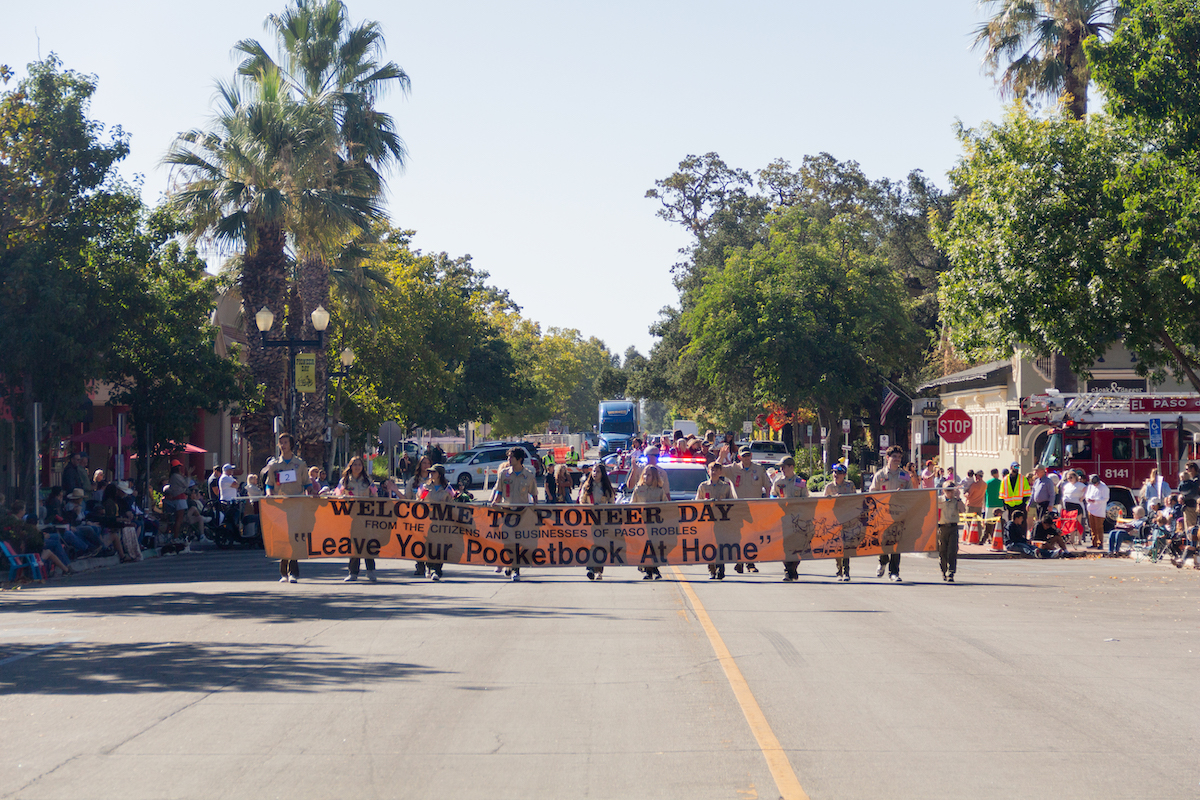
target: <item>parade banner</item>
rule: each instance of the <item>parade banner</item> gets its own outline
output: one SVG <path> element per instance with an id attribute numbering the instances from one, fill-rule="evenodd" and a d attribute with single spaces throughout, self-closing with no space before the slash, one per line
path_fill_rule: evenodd
<path id="1" fill-rule="evenodd" d="M 854 494 L 828 498 L 707 501 L 595 506 L 550 504 L 518 507 L 428 503 L 409 500 L 316 498 L 265 498 L 259 501 L 261 526 L 267 557 L 285 559 L 340 558 L 355 557 L 417 560 L 481 566 L 638 566 L 689 565 L 746 561 L 789 561 L 936 550 L 936 507 L 934 490 L 914 490 L 874 494 Z"/>

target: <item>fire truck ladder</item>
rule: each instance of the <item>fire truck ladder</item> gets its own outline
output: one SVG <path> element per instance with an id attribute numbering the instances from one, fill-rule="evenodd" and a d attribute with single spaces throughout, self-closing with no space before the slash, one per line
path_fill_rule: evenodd
<path id="1" fill-rule="evenodd" d="M 1032 425 L 1050 425 L 1059 428 L 1069 421 L 1078 424 L 1145 425 L 1152 416 L 1173 420 L 1182 416 L 1185 422 L 1200 423 L 1200 413 L 1165 410 L 1156 412 L 1131 410 L 1131 400 L 1136 399 L 1162 399 L 1165 395 L 1145 393 L 1083 393 L 1073 394 L 1051 392 L 1044 394 L 1032 395 L 1021 400 L 1021 423 Z"/>

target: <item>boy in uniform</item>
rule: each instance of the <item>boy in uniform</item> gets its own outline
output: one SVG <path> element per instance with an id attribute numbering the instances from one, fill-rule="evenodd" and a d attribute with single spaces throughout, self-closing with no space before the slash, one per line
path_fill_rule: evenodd
<path id="1" fill-rule="evenodd" d="M 709 480 L 703 482 L 698 486 L 695 499 L 701 501 L 725 500 L 734 497 L 732 485 L 723 476 L 723 466 L 716 462 L 708 464 Z M 723 580 L 725 576 L 724 564 L 709 564 L 710 579 Z"/>
<path id="2" fill-rule="evenodd" d="M 308 468 L 304 461 L 293 452 L 295 440 L 291 433 L 281 433 L 278 438 L 280 456 L 269 461 L 265 471 L 267 496 L 302 496 L 306 494 L 310 484 Z M 298 560 L 283 559 L 280 563 L 280 582 L 298 583 Z"/>
<path id="3" fill-rule="evenodd" d="M 759 465 L 753 463 L 751 450 L 747 447 L 742 447 L 739 451 L 739 457 L 740 461 L 731 468 L 734 497 L 738 499 L 761 499 L 768 496 L 770 485 L 765 469 Z M 753 562 L 748 562 L 744 565 L 748 571 L 755 573 L 759 571 Z M 743 563 L 738 561 L 735 565 L 735 572 L 743 573 Z"/>
<path id="4" fill-rule="evenodd" d="M 524 468 L 526 452 L 524 448 L 514 447 L 507 452 L 507 464 L 499 470 L 492 500 L 492 505 L 519 506 L 537 504 L 537 488 L 536 479 L 532 470 Z M 511 574 L 514 583 L 520 580 L 519 568 L 514 563 L 513 567 L 505 569 L 505 575 Z"/>
<path id="5" fill-rule="evenodd" d="M 905 451 L 898 445 L 894 445 L 887 450 L 887 464 L 874 474 L 868 492 L 878 492 L 908 490 L 913 488 L 911 477 L 900 466 Z M 890 581 L 901 582 L 899 571 L 900 565 L 900 553 L 884 553 L 879 556 L 879 566 L 876 577 L 883 577 L 886 569 Z"/>
<path id="6" fill-rule="evenodd" d="M 806 498 L 810 496 L 806 481 L 800 476 L 795 473 L 795 460 L 790 456 L 781 461 L 781 472 L 771 484 L 770 496 L 774 498 Z M 798 580 L 798 561 L 783 561 L 785 571 L 784 582 L 792 582 Z"/>
<path id="7" fill-rule="evenodd" d="M 849 494 L 853 494 L 857 491 L 853 483 L 847 480 L 847 468 L 842 463 L 837 463 L 832 468 L 833 480 L 824 485 L 823 496 L 828 497 L 834 497 Z M 850 560 L 848 556 L 836 559 L 837 571 L 836 577 L 840 582 L 850 582 L 849 566 Z"/>
<path id="8" fill-rule="evenodd" d="M 944 581 L 953 582 L 957 564 L 959 515 L 966 512 L 967 506 L 959 496 L 956 484 L 952 481 L 947 481 L 942 487 L 938 502 L 939 519 L 937 537 L 937 542 L 941 569 Z"/>

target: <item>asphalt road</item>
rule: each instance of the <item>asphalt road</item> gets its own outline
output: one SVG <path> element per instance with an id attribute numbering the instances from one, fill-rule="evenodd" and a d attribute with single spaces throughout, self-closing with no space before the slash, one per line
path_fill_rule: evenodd
<path id="1" fill-rule="evenodd" d="M 0 797 L 25 798 L 656 798 L 1192 798 L 1200 794 L 1197 678 L 1200 572 L 1125 561 L 971 561 L 960 564 L 960 584 L 942 584 L 933 559 L 905 556 L 903 585 L 875 579 L 872 558 L 854 561 L 854 583 L 834 583 L 831 562 L 803 563 L 801 583 L 781 584 L 779 564 L 717 584 L 690 568 L 680 581 L 641 582 L 633 569 L 613 569 L 597 584 L 572 569 L 529 570 L 517 585 L 494 573 L 451 566 L 440 585 L 416 578 L 399 562 L 387 562 L 379 584 L 343 584 L 341 562 L 304 562 L 301 584 L 278 584 L 276 568 L 259 553 L 214 553 L 164 558 L 0 595 Z"/>

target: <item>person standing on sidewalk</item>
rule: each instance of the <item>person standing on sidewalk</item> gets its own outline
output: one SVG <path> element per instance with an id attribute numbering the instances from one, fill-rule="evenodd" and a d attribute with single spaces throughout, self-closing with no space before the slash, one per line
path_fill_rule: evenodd
<path id="1" fill-rule="evenodd" d="M 853 494 L 857 491 L 853 483 L 847 480 L 847 468 L 842 464 L 838 463 L 833 466 L 832 471 L 833 480 L 825 484 L 823 492 L 824 497 L 834 497 L 849 494 Z M 837 579 L 842 582 L 850 582 L 849 566 L 850 560 L 849 556 L 844 556 L 836 559 L 837 571 Z"/>
<path id="2" fill-rule="evenodd" d="M 281 496 L 296 497 L 305 495 L 310 487 L 308 468 L 304 461 L 293 452 L 295 440 L 291 433 L 280 433 L 278 440 L 280 456 L 269 461 L 266 470 L 266 488 L 268 496 Z M 297 583 L 299 574 L 298 559 L 282 559 L 280 563 L 280 582 Z"/>
<path id="3" fill-rule="evenodd" d="M 990 477 L 985 480 L 985 517 L 992 517 L 1002 510 L 1003 504 L 1000 498 L 1000 490 L 1002 481 L 998 467 L 990 470 Z"/>
<path id="4" fill-rule="evenodd" d="M 968 470 L 966 482 L 962 492 L 969 513 L 982 516 L 986 497 L 987 485 L 983 478 L 983 471 L 974 471 Z"/>
<path id="5" fill-rule="evenodd" d="M 524 463 L 527 452 L 523 447 L 514 447 L 507 451 L 507 464 L 499 469 L 492 499 L 492 505 L 516 506 L 537 505 L 537 485 L 533 470 L 525 468 Z M 504 571 L 506 575 L 511 575 L 512 581 L 516 582 L 520 580 L 520 569 L 515 563 Z"/>
<path id="6" fill-rule="evenodd" d="M 938 502 L 939 518 L 937 538 L 940 566 L 944 581 L 953 583 L 957 564 L 959 515 L 968 508 L 959 495 L 957 485 L 952 481 L 948 481 L 943 484 Z"/>
<path id="7" fill-rule="evenodd" d="M 1109 487 L 1103 483 L 1098 474 L 1093 474 L 1090 479 L 1090 483 L 1085 493 L 1085 501 L 1092 540 L 1092 547 L 1096 549 L 1102 549 L 1104 538 L 1104 525 L 1110 493 Z"/>
<path id="8" fill-rule="evenodd" d="M 1019 463 L 1013 462 L 1007 475 L 1001 481 L 999 492 L 999 498 L 1004 508 L 1006 519 L 1011 519 L 1012 512 L 1019 509 L 1023 511 L 1031 495 L 1032 491 L 1028 481 L 1020 471 Z"/>
<path id="9" fill-rule="evenodd" d="M 810 496 L 806 481 L 800 476 L 795 473 L 795 459 L 789 456 L 780 462 L 781 470 L 771 485 L 771 498 L 806 498 Z M 784 582 L 792 582 L 798 580 L 798 570 L 799 560 L 791 561 L 784 560 L 783 564 L 785 572 Z"/>
<path id="10" fill-rule="evenodd" d="M 1029 516 L 1034 521 L 1040 520 L 1049 510 L 1055 499 L 1056 489 L 1054 482 L 1050 479 L 1044 466 L 1038 465 L 1034 471 L 1034 478 L 1031 488 L 1031 493 L 1029 505 Z"/>
<path id="11" fill-rule="evenodd" d="M 900 445 L 894 445 L 887 450 L 887 464 L 875 473 L 868 492 L 878 492 L 908 490 L 913 488 L 911 477 L 900 466 L 905 451 Z M 900 553 L 880 553 L 877 577 L 883 577 L 886 570 L 890 581 L 901 582 L 899 571 L 900 567 Z"/>

